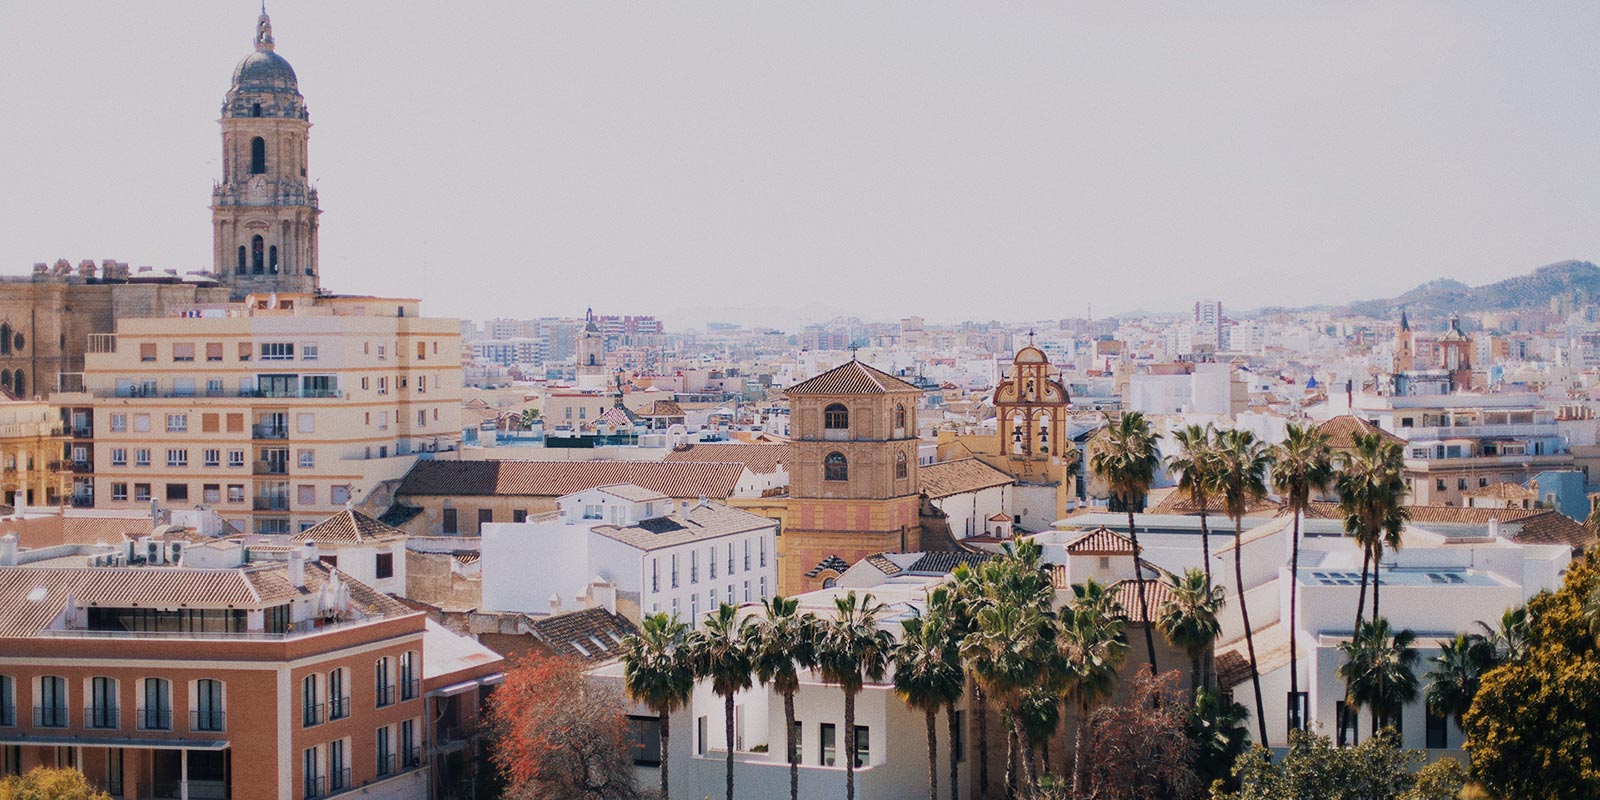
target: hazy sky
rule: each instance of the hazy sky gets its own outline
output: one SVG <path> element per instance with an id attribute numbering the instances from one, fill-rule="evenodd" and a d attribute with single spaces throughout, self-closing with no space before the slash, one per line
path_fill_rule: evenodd
<path id="1" fill-rule="evenodd" d="M 321 187 L 323 284 L 334 290 L 424 297 L 426 314 L 461 316 L 655 312 L 676 325 L 712 318 L 791 325 L 799 317 L 1030 319 L 1183 307 L 1206 295 L 1233 307 L 1326 302 L 1392 294 L 1441 275 L 1481 284 L 1564 258 L 1600 259 L 1600 3 L 935 3 L 323 2 L 271 0 L 278 51 L 295 66 L 312 115 L 311 174 Z M 220 174 L 218 113 L 234 64 L 251 50 L 255 3 L 5 2 L 0 21 L 0 273 L 26 273 L 34 261 L 110 259 L 181 269 L 210 268 L 209 187 Z"/>

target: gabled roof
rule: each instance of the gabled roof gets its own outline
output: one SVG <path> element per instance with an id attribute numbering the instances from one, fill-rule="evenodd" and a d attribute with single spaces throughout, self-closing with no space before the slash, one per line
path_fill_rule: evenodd
<path id="1" fill-rule="evenodd" d="M 591 528 L 592 532 L 637 549 L 647 551 L 731 535 L 756 531 L 776 526 L 778 521 L 739 509 L 717 503 L 694 506 L 686 511 L 642 520 L 634 526 L 598 525 Z"/>
<path id="2" fill-rule="evenodd" d="M 1086 533 L 1064 546 L 1065 551 L 1071 555 L 1134 555 L 1135 551 L 1131 537 L 1102 526 Z"/>
<path id="3" fill-rule="evenodd" d="M 1123 610 L 1123 616 L 1130 622 L 1137 624 L 1146 622 L 1140 606 L 1138 594 L 1138 586 L 1136 581 L 1129 579 L 1115 583 L 1110 588 Z M 1167 582 L 1148 578 L 1144 583 L 1145 596 L 1150 615 L 1159 619 L 1161 606 L 1173 597 Z"/>
<path id="4" fill-rule="evenodd" d="M 1537 500 L 1537 492 L 1518 483 L 1506 482 L 1497 482 L 1488 486 L 1467 491 L 1465 496 L 1476 498 L 1490 498 L 1508 500 Z"/>
<path id="5" fill-rule="evenodd" d="M 588 661 L 603 661 L 619 657 L 621 653 L 621 642 L 625 637 L 637 633 L 637 628 L 627 618 L 599 607 L 538 618 L 526 617 L 531 634 L 556 655 L 575 657 Z"/>
<path id="6" fill-rule="evenodd" d="M 291 541 L 339 544 L 360 544 L 387 540 L 407 536 L 405 532 L 358 511 L 348 508 L 291 537 Z"/>
<path id="7" fill-rule="evenodd" d="M 769 474 L 783 467 L 788 448 L 781 444 L 693 443 L 673 450 L 664 458 L 664 463 L 741 463 L 754 473 Z"/>
<path id="8" fill-rule="evenodd" d="M 669 499 L 666 495 L 631 484 L 623 483 L 597 487 L 597 490 L 609 495 L 631 502 L 648 502 L 660 499 Z"/>
<path id="9" fill-rule="evenodd" d="M 871 395 L 895 393 L 921 393 L 921 389 L 906 381 L 858 361 L 853 360 L 790 387 L 783 393 L 787 396 L 806 395 Z"/>
<path id="10" fill-rule="evenodd" d="M 1375 432 L 1380 434 L 1385 441 L 1404 442 L 1401 438 L 1383 429 L 1369 421 L 1353 415 L 1341 415 L 1332 418 L 1317 426 L 1317 430 L 1329 436 L 1329 445 L 1335 450 L 1354 450 L 1353 436 L 1358 433 L 1365 435 L 1369 435 Z"/>
<path id="11" fill-rule="evenodd" d="M 851 566 L 836 554 L 831 554 L 818 563 L 816 566 L 805 574 L 807 578 L 814 578 L 826 571 L 833 571 L 842 575 Z"/>
<path id="12" fill-rule="evenodd" d="M 396 496 L 469 496 L 512 495 L 558 497 L 606 485 L 629 483 L 675 498 L 686 499 L 705 497 L 722 500 L 732 495 L 745 468 L 741 463 L 615 461 L 454 461 L 432 460 L 416 462 L 401 483 Z"/>
<path id="13" fill-rule="evenodd" d="M 680 417 L 685 416 L 685 412 L 677 402 L 670 400 L 655 400 L 639 409 L 636 413 L 641 417 Z"/>
<path id="14" fill-rule="evenodd" d="M 1289 664 L 1289 648 L 1287 625 L 1274 623 L 1257 630 L 1253 637 L 1258 660 L 1258 672 L 1263 675 Z M 1229 690 L 1250 680 L 1250 666 L 1246 639 L 1242 638 L 1215 650 L 1215 669 L 1219 685 L 1225 690 Z"/>
<path id="15" fill-rule="evenodd" d="M 1593 546 L 1600 542 L 1587 527 L 1558 511 L 1546 509 L 1536 511 L 1528 516 L 1520 518 L 1510 525 L 1517 529 L 1509 533 L 1509 539 L 1519 544 L 1562 544 L 1580 550 Z"/>
<path id="16" fill-rule="evenodd" d="M 918 471 L 921 490 L 932 500 L 951 496 L 1014 483 L 1015 479 L 1010 475 L 994 468 L 975 457 L 943 462 L 920 467 Z"/>
<path id="17" fill-rule="evenodd" d="M 907 572 L 940 575 L 952 573 L 958 565 L 965 564 L 971 567 L 975 567 L 996 557 L 993 553 L 945 550 L 926 552 L 906 569 Z"/>

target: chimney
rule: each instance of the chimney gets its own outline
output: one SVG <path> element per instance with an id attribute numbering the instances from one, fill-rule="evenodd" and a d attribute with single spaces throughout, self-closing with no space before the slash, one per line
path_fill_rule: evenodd
<path id="1" fill-rule="evenodd" d="M 296 588 L 305 588 L 304 552 L 297 550 L 293 550 L 289 552 L 288 567 L 288 577 L 292 586 Z"/>
<path id="2" fill-rule="evenodd" d="M 591 608 L 598 606 L 615 615 L 617 607 L 617 590 L 614 584 L 598 576 L 590 583 L 587 606 Z"/>
<path id="3" fill-rule="evenodd" d="M 559 614 L 562 610 L 562 602 L 559 593 L 552 593 L 549 599 L 550 614 Z"/>
<path id="4" fill-rule="evenodd" d="M 13 506 L 13 516 L 20 518 L 26 514 L 27 510 L 27 495 L 25 490 L 19 490 L 14 493 Z"/>
<path id="5" fill-rule="evenodd" d="M 320 553 L 318 545 L 315 541 L 306 541 L 303 546 L 304 560 L 308 563 L 317 563 L 320 559 Z"/>
<path id="6" fill-rule="evenodd" d="M 9 533 L 0 538 L 0 566 L 16 566 L 17 562 L 18 542 L 17 534 L 13 533 Z"/>
<path id="7" fill-rule="evenodd" d="M 1491 518 L 1488 527 L 1488 534 L 1491 539 L 1499 539 L 1501 536 L 1501 526 L 1499 518 Z"/>

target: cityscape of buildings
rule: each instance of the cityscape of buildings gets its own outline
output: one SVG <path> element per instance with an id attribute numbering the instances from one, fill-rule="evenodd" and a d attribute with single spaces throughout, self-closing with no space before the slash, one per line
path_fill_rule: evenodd
<path id="1" fill-rule="evenodd" d="M 1283 442 L 1292 423 L 1326 432 L 1336 452 L 1373 433 L 1402 447 L 1408 517 L 1397 548 L 1375 566 L 1390 624 L 1419 631 L 1421 652 L 1558 586 L 1570 562 L 1596 543 L 1588 521 L 1600 492 L 1600 306 L 1580 287 L 1499 310 L 1235 310 L 1204 297 L 1183 313 L 955 322 L 837 318 L 790 330 L 717 323 L 676 330 L 647 308 L 573 308 L 571 316 L 461 320 L 428 316 L 427 299 L 335 292 L 355 276 L 323 274 L 319 262 L 320 197 L 308 175 L 309 113 L 265 11 L 222 102 L 222 174 L 212 193 L 213 268 L 181 274 L 107 260 L 42 262 L 0 284 L 0 774 L 73 767 L 110 795 L 132 798 L 480 797 L 491 783 L 484 712 L 510 664 L 530 652 L 577 658 L 598 682 L 621 681 L 623 642 L 657 612 L 697 627 L 723 603 L 755 616 L 777 594 L 824 615 L 848 592 L 869 592 L 890 609 L 880 623 L 896 637 L 961 566 L 983 564 L 1024 540 L 1040 545 L 1060 606 L 1090 577 L 1124 597 L 1131 632 L 1154 625 L 1130 594 L 1140 574 L 1154 581 L 1217 561 L 1216 583 L 1229 597 L 1209 663 L 1221 690 L 1245 697 L 1252 662 L 1265 689 L 1270 746 L 1285 747 L 1291 717 L 1353 743 L 1373 719 L 1346 702 L 1339 647 L 1367 569 L 1331 494 L 1315 498 L 1293 529 L 1275 497 L 1251 507 L 1238 540 L 1214 507 L 1208 536 L 1171 463 L 1186 425 L 1248 431 L 1268 446 Z M 783 697 L 761 683 L 737 692 L 735 741 L 722 734 L 722 699 L 703 680 L 671 720 L 673 749 L 663 753 L 659 715 L 643 703 L 628 711 L 640 786 L 670 765 L 674 795 L 717 795 L 730 747 L 742 796 L 780 796 L 789 782 Z M 885 680 L 868 681 L 855 705 L 856 797 L 922 797 L 927 768 L 920 717 Z M 836 796 L 845 760 L 841 689 L 810 674 L 797 694 L 801 796 Z M 1137 412 L 1154 427 L 1163 461 L 1137 508 L 1129 508 L 1088 464 L 1109 423 Z M 1416 700 L 1401 712 L 1403 745 L 1461 759 L 1463 730 Z M 969 746 L 953 774 L 972 797 L 980 781 Z M 958 741 L 977 738 L 970 694 L 956 711 Z M 1597 279 L 1600 268 L 1571 262 L 1543 268 Z M 1291 624 L 1304 650 L 1296 663 L 1287 655 Z M 1222 565 L 1240 549 L 1242 583 Z M 1063 724 L 1056 753 L 1074 747 Z"/>

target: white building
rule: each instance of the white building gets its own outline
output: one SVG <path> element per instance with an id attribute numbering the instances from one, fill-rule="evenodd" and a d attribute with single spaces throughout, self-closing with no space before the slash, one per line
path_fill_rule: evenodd
<path id="1" fill-rule="evenodd" d="M 548 614 L 581 609 L 595 602 L 593 586 L 609 584 L 619 612 L 637 622 L 644 613 L 666 612 L 694 622 L 723 602 L 756 603 L 777 590 L 776 520 L 713 502 L 677 502 L 662 494 L 626 483 L 600 487 L 564 496 L 557 501 L 559 511 L 515 523 L 487 523 L 482 526 L 483 609 Z"/>

